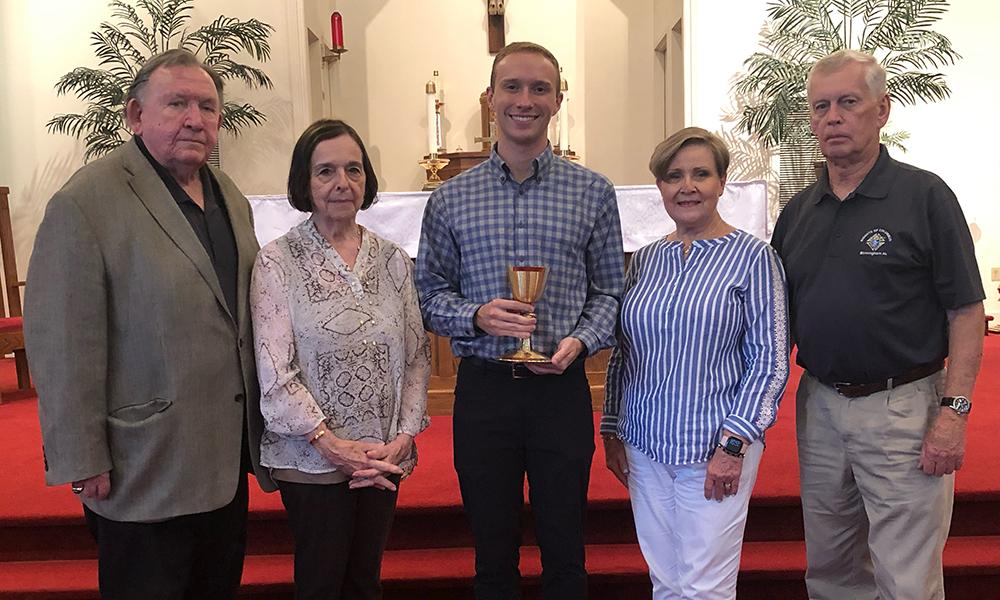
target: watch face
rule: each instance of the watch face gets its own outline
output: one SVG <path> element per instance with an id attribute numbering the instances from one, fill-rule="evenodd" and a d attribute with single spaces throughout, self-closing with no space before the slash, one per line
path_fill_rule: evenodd
<path id="1" fill-rule="evenodd" d="M 967 397 L 961 396 L 957 396 L 953 397 L 946 397 L 942 399 L 942 406 L 950 407 L 951 408 L 961 415 L 968 414 L 971 410 L 971 402 Z"/>
<path id="2" fill-rule="evenodd" d="M 743 446 L 743 441 L 735 437 L 730 436 L 727 440 L 725 444 L 726 449 L 734 453 L 738 453 L 742 452 Z"/>

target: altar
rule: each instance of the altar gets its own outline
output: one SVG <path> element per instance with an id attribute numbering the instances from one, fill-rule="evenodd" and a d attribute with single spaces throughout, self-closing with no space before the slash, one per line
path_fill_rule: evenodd
<path id="1" fill-rule="evenodd" d="M 357 221 L 373 232 L 400 245 L 412 258 L 417 255 L 423 212 L 430 192 L 381 192 L 376 201 L 368 210 L 358 212 Z M 659 191 L 654 185 L 615 186 L 622 226 L 624 252 L 629 254 L 674 230 L 674 225 L 665 212 Z M 767 239 L 767 194 L 765 181 L 728 182 L 719 203 L 719 212 L 728 223 L 762 239 Z M 285 195 L 248 196 L 254 214 L 256 234 L 261 247 L 283 234 L 309 216 L 291 207 Z M 451 353 L 449 339 L 431 335 L 432 353 L 432 371 L 428 392 L 428 409 L 431 415 L 451 413 L 457 361 Z M 595 409 L 599 411 L 604 399 L 604 381 L 610 352 L 606 350 L 586 358 L 586 370 L 591 385 L 592 401 Z"/>
<path id="2" fill-rule="evenodd" d="M 376 203 L 368 209 L 358 213 L 357 221 L 371 231 L 398 244 L 413 258 L 417 254 L 423 212 L 430 192 L 379 192 Z M 615 186 L 622 226 L 624 251 L 629 254 L 674 230 L 674 225 L 665 212 L 659 191 L 655 185 Z M 764 180 L 741 182 L 728 182 L 719 203 L 719 211 L 727 222 L 762 239 L 768 239 L 767 224 L 767 189 Z M 285 195 L 248 196 L 254 214 L 256 235 L 261 246 L 282 235 L 309 215 L 291 207 Z"/>

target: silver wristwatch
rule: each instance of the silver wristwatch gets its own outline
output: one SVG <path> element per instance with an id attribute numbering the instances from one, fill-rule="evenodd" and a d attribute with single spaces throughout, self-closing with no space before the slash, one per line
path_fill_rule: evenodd
<path id="1" fill-rule="evenodd" d="M 943 407 L 947 407 L 953 409 L 958 415 L 966 415 L 970 413 L 972 406 L 971 400 L 964 396 L 946 396 L 941 398 L 940 405 Z"/>

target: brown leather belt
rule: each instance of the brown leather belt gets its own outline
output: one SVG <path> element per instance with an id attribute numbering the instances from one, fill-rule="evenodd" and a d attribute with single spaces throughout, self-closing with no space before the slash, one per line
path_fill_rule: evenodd
<path id="1" fill-rule="evenodd" d="M 846 397 L 855 398 L 869 395 L 894 388 L 929 376 L 943 369 L 943 360 L 916 367 L 906 372 L 891 378 L 870 383 L 859 384 L 840 382 L 830 384 L 837 392 Z"/>

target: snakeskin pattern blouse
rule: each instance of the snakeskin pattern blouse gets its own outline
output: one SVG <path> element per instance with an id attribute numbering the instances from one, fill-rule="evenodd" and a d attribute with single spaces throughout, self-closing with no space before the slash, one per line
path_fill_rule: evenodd
<path id="1" fill-rule="evenodd" d="M 293 470 L 305 474 L 333 473 L 336 469 L 304 437 L 325 419 L 331 432 L 342 439 L 389 442 L 402 432 L 415 436 L 430 424 L 426 411 L 427 389 L 430 372 L 430 345 L 419 312 L 411 259 L 396 245 L 362 228 L 362 243 L 354 268 L 350 270 L 335 249 L 319 233 L 310 218 L 261 249 L 254 265 L 250 296 L 265 429 L 261 443 L 261 464 L 276 471 Z M 415 445 L 413 454 L 400 465 L 407 475 L 416 464 Z"/>

